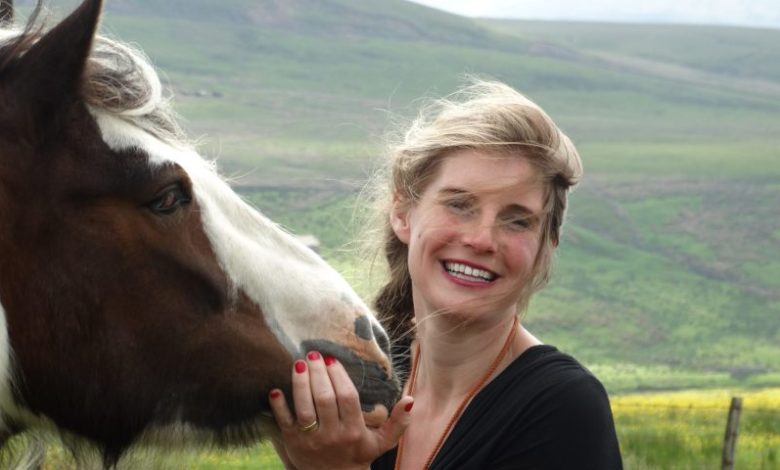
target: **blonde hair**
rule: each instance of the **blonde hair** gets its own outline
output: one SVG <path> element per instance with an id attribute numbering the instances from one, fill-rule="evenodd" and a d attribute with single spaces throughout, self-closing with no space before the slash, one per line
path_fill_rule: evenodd
<path id="1" fill-rule="evenodd" d="M 580 157 L 571 141 L 539 106 L 506 84 L 492 81 L 473 80 L 470 84 L 446 98 L 437 100 L 424 107 L 400 140 L 390 145 L 387 167 L 375 180 L 372 195 L 381 227 L 381 248 L 388 266 L 388 279 L 375 298 L 374 306 L 389 332 L 410 332 L 413 324 L 412 284 L 407 265 L 408 246 L 397 238 L 390 224 L 389 216 L 394 195 L 412 205 L 417 202 L 446 156 L 455 150 L 472 149 L 527 159 L 537 171 L 544 189 L 544 213 L 539 251 L 533 269 L 532 279 L 523 289 L 518 311 L 524 310 L 532 294 L 542 288 L 550 280 L 553 250 L 559 241 L 567 204 L 568 190 L 578 182 L 582 174 Z M 405 337 L 400 342 L 407 343 L 411 338 Z"/>

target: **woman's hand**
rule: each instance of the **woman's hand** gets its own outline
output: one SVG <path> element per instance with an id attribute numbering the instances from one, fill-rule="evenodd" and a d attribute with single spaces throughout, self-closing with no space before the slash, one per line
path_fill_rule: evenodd
<path id="1" fill-rule="evenodd" d="M 292 377 L 295 415 L 290 411 L 283 393 L 277 389 L 270 391 L 270 405 L 281 431 L 281 442 L 274 442 L 287 467 L 291 465 L 300 470 L 317 469 L 357 469 L 364 470 L 370 466 L 371 462 L 396 445 L 409 422 L 413 399 L 407 396 L 402 398 L 393 408 L 388 420 L 378 428 L 366 427 L 357 391 L 343 366 L 332 357 L 322 358 L 318 352 L 309 352 L 306 361 L 296 361 Z"/>

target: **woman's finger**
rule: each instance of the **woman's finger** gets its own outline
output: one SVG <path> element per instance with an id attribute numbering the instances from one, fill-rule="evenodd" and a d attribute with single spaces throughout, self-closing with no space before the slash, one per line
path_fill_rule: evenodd
<path id="1" fill-rule="evenodd" d="M 339 417 L 345 424 L 364 425 L 363 417 L 359 399 L 359 395 L 355 386 L 342 364 L 332 357 L 328 356 L 324 362 L 336 396 L 336 400 L 338 404 Z"/>
<path id="2" fill-rule="evenodd" d="M 318 421 L 315 406 L 313 401 L 309 376 L 307 362 L 302 360 L 297 360 L 293 365 L 292 383 L 293 387 L 293 396 L 296 419 L 297 426 L 302 430 L 311 431 L 318 426 Z"/>
<path id="3" fill-rule="evenodd" d="M 327 371 L 326 366 L 322 357 L 319 352 L 314 351 L 307 353 L 307 361 L 309 369 L 309 377 L 311 392 L 316 412 L 320 427 L 324 428 L 329 432 L 337 432 L 339 428 L 339 409 L 336 400 L 336 394 Z"/>
<path id="4" fill-rule="evenodd" d="M 296 425 L 295 418 L 290 410 L 283 392 L 278 389 L 273 389 L 269 394 L 269 401 L 271 410 L 276 421 L 279 427 L 282 432 L 290 432 Z"/>

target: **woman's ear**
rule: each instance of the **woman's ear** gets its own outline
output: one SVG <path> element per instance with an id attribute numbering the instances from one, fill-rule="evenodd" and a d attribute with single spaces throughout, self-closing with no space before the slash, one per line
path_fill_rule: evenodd
<path id="1" fill-rule="evenodd" d="M 410 238 L 409 211 L 409 201 L 404 197 L 394 192 L 392 207 L 390 213 L 390 224 L 395 234 L 399 240 L 408 245 Z"/>

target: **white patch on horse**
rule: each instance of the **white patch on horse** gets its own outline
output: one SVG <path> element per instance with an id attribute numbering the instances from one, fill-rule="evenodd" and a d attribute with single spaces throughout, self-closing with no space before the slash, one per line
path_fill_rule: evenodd
<path id="1" fill-rule="evenodd" d="M 186 171 L 192 183 L 194 196 L 200 206 L 203 227 L 221 266 L 235 288 L 243 292 L 262 309 L 267 323 L 279 340 L 293 356 L 301 355 L 300 346 L 302 341 L 322 338 L 322 333 L 333 329 L 332 318 L 322 312 L 342 311 L 344 329 L 353 323 L 355 316 L 367 314 L 371 317 L 370 311 L 341 276 L 315 253 L 243 201 L 216 172 L 213 164 L 205 160 L 193 149 L 166 143 L 119 118 L 103 111 L 92 109 L 104 140 L 115 152 L 135 148 L 147 153 L 151 165 L 160 165 L 168 162 L 177 164 Z M 333 299 L 341 304 L 335 306 Z"/>

